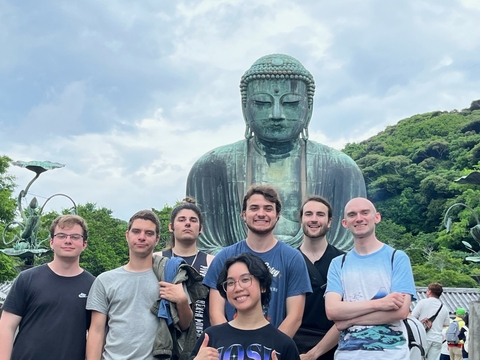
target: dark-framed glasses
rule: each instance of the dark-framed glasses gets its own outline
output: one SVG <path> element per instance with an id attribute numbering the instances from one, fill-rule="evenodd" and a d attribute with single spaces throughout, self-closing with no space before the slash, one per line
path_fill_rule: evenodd
<path id="1" fill-rule="evenodd" d="M 66 240 L 69 236 L 71 241 L 78 241 L 83 239 L 84 238 L 83 235 L 79 234 L 74 234 L 56 233 L 58 234 L 54 234 L 54 238 L 56 238 L 60 240 Z"/>
<path id="2" fill-rule="evenodd" d="M 247 274 L 240 276 L 239 280 L 228 279 L 222 283 L 222 286 L 225 292 L 233 291 L 237 282 L 241 289 L 244 289 L 250 287 L 252 283 L 253 275 Z"/>

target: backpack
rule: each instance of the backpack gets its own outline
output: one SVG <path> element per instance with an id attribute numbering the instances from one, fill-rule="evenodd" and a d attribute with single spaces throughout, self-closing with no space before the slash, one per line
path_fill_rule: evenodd
<path id="1" fill-rule="evenodd" d="M 406 328 L 408 337 L 407 339 L 410 352 L 410 360 L 421 360 L 425 359 L 425 349 L 427 345 L 426 333 L 425 329 L 423 325 L 419 320 L 411 316 L 406 319 L 402 320 Z"/>
<path id="2" fill-rule="evenodd" d="M 460 334 L 459 322 L 454 320 L 450 324 L 446 332 L 446 333 L 445 337 L 448 344 L 458 344 L 459 342 L 459 332 Z"/>

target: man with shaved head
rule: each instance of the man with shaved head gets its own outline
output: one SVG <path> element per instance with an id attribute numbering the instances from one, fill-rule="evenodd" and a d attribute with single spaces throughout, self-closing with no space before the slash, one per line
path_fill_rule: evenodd
<path id="1" fill-rule="evenodd" d="M 325 305 L 328 318 L 334 321 L 340 333 L 338 348 L 335 354 L 335 359 L 367 359 L 371 360 L 384 359 L 409 359 L 408 337 L 402 320 L 408 316 L 410 303 L 416 292 L 409 257 L 402 251 L 396 250 L 380 241 L 376 236 L 375 227 L 381 220 L 381 216 L 370 201 L 364 198 L 355 198 L 346 203 L 342 225 L 352 233 L 355 246 L 345 255 L 339 256 L 332 261 L 328 274 Z"/>

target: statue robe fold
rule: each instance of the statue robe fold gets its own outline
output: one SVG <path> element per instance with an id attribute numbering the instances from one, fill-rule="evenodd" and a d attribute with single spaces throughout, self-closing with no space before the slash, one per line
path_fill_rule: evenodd
<path id="1" fill-rule="evenodd" d="M 241 211 L 243 198 L 252 180 L 257 180 L 257 184 L 266 183 L 276 187 L 276 182 L 264 175 L 258 176 L 250 173 L 252 161 L 261 160 L 265 155 L 256 150 L 252 144 L 254 140 L 250 139 L 219 147 L 206 153 L 193 165 L 187 180 L 186 194 L 195 198 L 204 216 L 203 227 L 199 242 L 199 248 L 214 255 L 223 248 L 246 238 L 247 230 L 241 215 Z M 350 232 L 341 225 L 344 207 L 349 200 L 356 197 L 366 197 L 366 192 L 364 178 L 359 168 L 349 156 L 341 152 L 316 142 L 300 140 L 300 146 L 296 154 L 291 154 L 298 157 L 298 173 L 292 176 L 298 177 L 298 186 L 288 189 L 281 189 L 283 193 L 288 193 L 288 197 L 294 197 L 300 205 L 304 197 L 310 195 L 321 195 L 331 203 L 334 210 L 332 224 L 327 236 L 328 242 L 340 249 L 347 250 L 352 247 L 353 242 Z M 293 220 L 279 221 L 275 229 L 275 237 L 297 248 L 302 242 L 303 234 L 299 220 L 297 215 Z M 288 231 L 282 234 L 283 225 L 288 226 Z M 284 200 L 281 196 L 282 204 L 286 204 Z M 292 226 L 296 227 L 292 235 Z M 285 174 L 287 178 L 293 174 Z M 257 166 L 254 171 L 259 171 Z"/>

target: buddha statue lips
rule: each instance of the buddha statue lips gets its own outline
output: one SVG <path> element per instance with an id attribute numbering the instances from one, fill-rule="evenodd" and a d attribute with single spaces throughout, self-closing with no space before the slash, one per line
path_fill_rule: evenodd
<path id="1" fill-rule="evenodd" d="M 274 237 L 295 247 L 300 245 L 303 235 L 298 216 L 298 211 L 305 196 L 315 194 L 324 196 L 332 203 L 334 211 L 332 225 L 327 236 L 329 242 L 344 251 L 352 246 L 352 240 L 349 233 L 341 224 L 343 208 L 351 198 L 366 196 L 365 184 L 361 171 L 350 157 L 327 146 L 308 140 L 308 126 L 312 116 L 315 85 L 313 77 L 299 61 L 287 55 L 275 54 L 262 57 L 243 75 L 240 86 L 243 116 L 246 124 L 245 139 L 209 151 L 194 164 L 187 179 L 187 195 L 195 197 L 204 215 L 204 224 L 199 246 L 207 252 L 216 253 L 224 247 L 246 238 L 246 227 L 241 218 L 241 208 L 243 197 L 248 187 L 253 184 L 271 184 L 276 188 L 282 201 L 282 212 L 274 230 Z"/>

